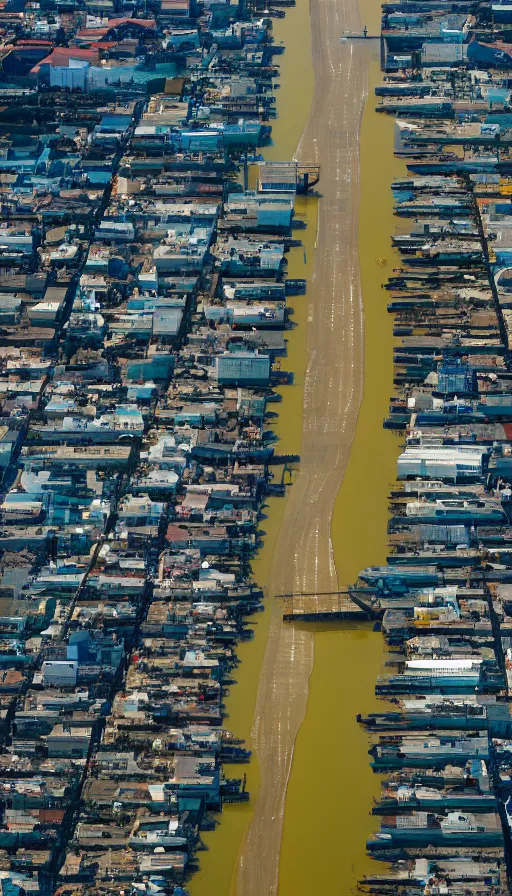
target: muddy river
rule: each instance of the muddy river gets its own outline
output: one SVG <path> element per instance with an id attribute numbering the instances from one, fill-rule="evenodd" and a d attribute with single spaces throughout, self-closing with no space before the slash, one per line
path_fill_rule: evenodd
<path id="1" fill-rule="evenodd" d="M 379 783 L 369 768 L 366 735 L 355 722 L 356 713 L 375 710 L 374 683 L 383 661 L 383 638 L 369 626 L 328 626 L 321 624 L 309 627 L 314 633 L 314 666 L 310 681 L 306 716 L 297 739 L 286 799 L 279 880 L 279 896 L 309 896 L 316 893 L 347 894 L 355 891 L 356 880 L 371 869 L 365 853 L 365 840 L 375 826 L 368 810 Z M 393 157 L 393 127 L 391 119 L 375 113 L 373 91 L 381 76 L 376 41 L 369 72 L 368 97 L 361 130 L 361 181 L 359 229 L 361 280 L 364 303 L 364 393 L 347 470 L 336 501 L 332 522 L 332 543 L 339 582 L 353 582 L 361 568 L 383 562 L 386 555 L 387 492 L 394 475 L 399 440 L 381 427 L 392 388 L 392 321 L 386 310 L 387 294 L 381 286 L 398 260 L 390 248 L 390 235 L 397 226 L 392 214 L 391 180 L 404 169 Z M 276 94 L 279 118 L 273 122 L 273 145 L 265 150 L 265 158 L 280 160 L 293 157 L 306 122 L 312 100 L 314 80 L 308 0 L 297 0 L 297 6 L 287 11 L 286 19 L 273 22 L 275 39 L 286 44 L 286 52 L 277 59 L 280 66 L 279 88 Z M 225 807 L 216 831 L 203 837 L 208 850 L 199 853 L 201 869 L 188 885 L 192 896 L 226 896 L 234 894 L 238 853 L 259 786 L 257 761 L 254 757 L 248 766 L 226 767 L 227 775 L 238 776 L 246 772 L 251 799 L 247 804 Z M 288 353 L 281 366 L 294 372 L 294 384 L 283 389 L 276 430 L 280 438 L 279 452 L 300 454 L 308 297 L 292 298 L 294 329 L 288 331 Z M 249 742 L 261 665 L 265 649 L 270 612 L 268 607 L 254 618 L 255 640 L 239 646 L 240 665 L 234 676 L 237 682 L 226 699 L 226 727 Z M 317 226 L 317 199 L 298 198 L 296 213 L 307 222 L 307 230 L 298 232 L 305 245 L 289 254 L 289 277 L 307 277 L 310 298 Z M 256 581 L 266 586 L 286 500 L 270 498 L 261 526 L 265 533 L 264 547 L 252 565 Z M 360 0 L 361 21 L 375 34 L 381 25 L 379 4 Z"/>

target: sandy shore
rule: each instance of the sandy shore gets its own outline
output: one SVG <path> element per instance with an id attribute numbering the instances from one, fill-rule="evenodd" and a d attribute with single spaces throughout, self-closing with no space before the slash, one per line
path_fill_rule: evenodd
<path id="1" fill-rule="evenodd" d="M 307 339 L 308 363 L 305 386 L 300 472 L 289 496 L 278 543 L 269 588 L 270 599 L 279 592 L 334 590 L 338 585 L 330 537 L 331 512 L 348 460 L 363 391 L 363 317 L 358 254 L 359 149 L 360 124 L 366 98 L 370 51 L 362 42 L 339 42 L 344 30 L 361 30 L 357 0 L 310 0 L 315 89 L 312 110 L 296 155 L 301 161 L 321 164 L 319 225 L 312 286 L 310 290 Z M 281 622 L 281 608 L 275 605 L 260 679 L 252 737 L 260 768 L 261 784 L 253 815 L 239 854 L 236 884 L 236 896 L 270 896 L 277 893 L 280 847 L 287 785 L 297 733 L 306 713 L 309 677 L 313 662 L 313 635 Z"/>

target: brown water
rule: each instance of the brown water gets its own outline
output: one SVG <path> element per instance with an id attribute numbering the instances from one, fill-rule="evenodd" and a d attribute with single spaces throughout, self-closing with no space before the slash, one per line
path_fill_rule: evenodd
<path id="1" fill-rule="evenodd" d="M 370 625 L 337 627 L 315 626 L 315 657 L 306 716 L 298 736 L 288 789 L 281 855 L 279 896 L 305 896 L 312 893 L 347 894 L 355 890 L 358 878 L 370 871 L 372 863 L 365 854 L 365 841 L 376 825 L 369 813 L 371 799 L 378 794 L 379 781 L 370 771 L 367 734 L 355 721 L 356 713 L 378 709 L 373 687 L 383 660 L 383 635 L 372 632 Z M 393 121 L 374 112 L 373 91 L 381 72 L 376 58 L 370 72 L 369 99 L 363 119 L 361 141 L 360 257 L 365 319 L 365 369 L 364 394 L 347 471 L 335 505 L 332 523 L 332 543 L 340 582 L 354 582 L 363 567 L 385 562 L 388 483 L 394 479 L 398 440 L 394 434 L 381 428 L 392 391 L 392 322 L 386 310 L 387 293 L 380 286 L 399 258 L 390 250 L 390 235 L 394 229 L 390 184 L 394 176 L 402 171 L 392 154 Z"/>
<path id="2" fill-rule="evenodd" d="M 287 51 L 277 59 L 280 69 L 280 89 L 276 92 L 279 118 L 273 121 L 273 144 L 264 151 L 265 158 L 277 160 L 292 159 L 305 125 L 313 94 L 313 74 L 309 33 L 309 9 L 307 0 L 298 0 L 297 6 L 287 12 L 286 19 L 274 21 L 275 42 L 286 41 Z M 247 804 L 225 806 L 216 831 L 202 835 L 208 851 L 199 853 L 200 871 L 191 880 L 188 887 L 192 896 L 228 896 L 234 886 L 234 874 L 237 855 L 246 826 L 251 816 L 259 781 L 257 763 L 254 757 L 248 765 L 225 766 L 226 776 L 239 777 L 246 772 L 251 799 Z M 306 328 L 308 299 L 306 295 L 288 299 L 294 311 L 292 318 L 295 327 L 287 332 L 287 357 L 282 359 L 282 368 L 294 372 L 294 384 L 278 390 L 283 397 L 283 402 L 272 407 L 280 414 L 273 427 L 280 439 L 279 451 L 283 453 L 299 453 L 302 424 L 303 389 L 306 363 Z M 260 671 L 266 643 L 270 614 L 268 606 L 253 618 L 255 637 L 253 641 L 240 644 L 237 651 L 242 663 L 233 675 L 237 682 L 226 698 L 226 726 L 249 744 Z M 295 214 L 307 221 L 307 230 L 297 232 L 304 247 L 291 250 L 287 257 L 289 277 L 311 278 L 317 225 L 316 212 L 317 199 L 297 198 Z M 254 579 L 264 587 L 268 580 L 275 547 L 285 507 L 285 499 L 269 498 L 261 525 L 265 533 L 264 546 L 252 564 Z"/>
<path id="3" fill-rule="evenodd" d="M 368 811 L 379 784 L 369 769 L 366 734 L 355 722 L 356 713 L 375 710 L 374 684 L 383 658 L 383 638 L 368 626 L 325 627 L 315 625 L 315 663 L 311 678 L 307 714 L 297 740 L 287 796 L 281 856 L 279 896 L 307 896 L 314 893 L 347 894 L 354 890 L 358 878 L 372 865 L 365 855 L 365 839 L 376 826 Z M 373 88 L 380 78 L 377 44 L 370 74 L 369 98 L 362 125 L 361 152 L 360 253 L 365 317 L 365 391 L 347 472 L 333 514 L 332 541 L 340 582 L 354 582 L 361 567 L 384 562 L 386 551 L 387 491 L 394 476 L 398 442 L 394 435 L 381 429 L 392 387 L 392 322 L 386 310 L 387 293 L 380 286 L 398 260 L 390 248 L 390 235 L 395 228 L 389 184 L 404 169 L 393 159 L 393 127 L 391 119 L 374 112 Z M 273 122 L 274 145 L 264 152 L 268 159 L 287 159 L 293 157 L 307 118 L 313 92 L 308 1 L 297 0 L 297 6 L 287 11 L 286 19 L 274 22 L 275 40 L 286 42 L 287 50 L 278 60 L 281 70 L 277 99 L 279 118 Z M 233 892 L 236 858 L 258 788 L 258 768 L 254 758 L 248 766 L 226 767 L 227 775 L 238 776 L 246 771 L 252 799 L 246 804 L 226 807 L 216 832 L 203 836 L 209 851 L 200 853 L 201 870 L 188 885 L 192 896 L 227 896 Z M 288 353 L 281 366 L 294 372 L 294 386 L 283 388 L 276 427 L 282 452 L 300 453 L 306 348 L 307 296 L 293 299 L 295 329 L 288 332 Z M 226 726 L 249 741 L 258 684 L 270 614 L 268 609 L 255 617 L 256 639 L 239 647 L 242 663 L 235 675 L 238 682 L 226 699 Z M 306 219 L 309 229 L 300 232 L 305 247 L 289 253 L 289 276 L 311 278 L 317 222 L 316 199 L 298 198 L 296 213 Z M 264 548 L 252 565 L 256 581 L 266 584 L 286 501 L 270 498 L 262 525 L 266 533 Z M 379 30 L 379 5 L 369 0 L 360 0 L 362 20 L 373 34 Z"/>

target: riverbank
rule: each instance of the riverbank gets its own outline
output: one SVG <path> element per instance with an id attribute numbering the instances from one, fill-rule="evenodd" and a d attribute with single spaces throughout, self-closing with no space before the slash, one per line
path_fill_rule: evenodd
<path id="1" fill-rule="evenodd" d="M 385 80 L 376 91 L 378 114 L 388 117 L 395 134 L 394 150 L 406 169 L 392 183 L 394 211 L 401 225 L 393 238 L 401 257 L 388 274 L 385 293 L 395 332 L 393 389 L 383 425 L 396 433 L 402 448 L 386 501 L 389 511 L 387 557 L 362 558 L 358 577 L 380 626 L 389 660 L 375 682 L 375 694 L 393 703 L 358 718 L 367 733 L 371 768 L 384 778 L 371 808 L 373 823 L 367 833 L 366 852 L 386 865 L 374 864 L 358 883 L 358 891 L 378 896 L 414 889 L 452 892 L 509 894 L 511 849 L 512 623 L 510 596 L 512 592 L 511 340 L 510 283 L 512 161 L 509 119 L 511 66 L 508 27 L 481 7 L 468 17 L 456 45 L 444 46 L 442 70 L 429 40 L 444 28 L 444 12 L 422 9 L 411 30 L 407 3 L 398 3 L 391 16 L 383 6 L 382 53 Z"/>

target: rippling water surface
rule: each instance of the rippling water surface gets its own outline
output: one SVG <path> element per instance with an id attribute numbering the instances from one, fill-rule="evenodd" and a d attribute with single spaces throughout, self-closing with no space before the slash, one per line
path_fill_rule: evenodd
<path id="1" fill-rule="evenodd" d="M 313 894 L 348 894 L 355 890 L 357 879 L 372 867 L 365 855 L 364 842 L 375 825 L 369 813 L 372 796 L 377 794 L 378 782 L 369 769 L 366 735 L 355 722 L 356 713 L 378 708 L 372 690 L 383 660 L 383 639 L 368 626 L 329 627 L 318 625 L 310 628 L 315 631 L 315 658 L 306 717 L 297 740 L 286 803 L 279 885 L 279 896 L 309 896 Z M 399 443 L 396 436 L 381 429 L 392 388 L 392 322 L 386 311 L 386 293 L 380 286 L 399 259 L 390 250 L 390 235 L 395 227 L 390 190 L 391 179 L 404 170 L 392 155 L 393 121 L 374 112 L 373 90 L 380 77 L 376 43 L 369 75 L 369 101 L 363 118 L 361 140 L 360 258 L 365 320 L 365 373 L 364 396 L 347 471 L 335 507 L 332 525 L 332 543 L 340 582 L 354 581 L 360 568 L 385 561 L 386 550 L 387 494 L 394 472 Z M 280 88 L 276 93 L 280 118 L 273 123 L 274 144 L 265 151 L 266 158 L 291 159 L 305 125 L 313 93 L 308 0 L 297 0 L 297 6 L 273 24 L 276 40 L 286 43 L 287 51 L 277 59 L 281 67 Z M 200 854 L 201 870 L 190 883 L 191 896 L 226 896 L 233 893 L 236 860 L 243 834 L 252 812 L 253 799 L 248 804 L 226 807 L 216 832 L 203 836 L 209 850 Z M 295 372 L 294 386 L 283 388 L 277 427 L 282 452 L 300 452 L 303 388 L 306 358 L 307 296 L 292 299 L 296 329 L 289 331 L 288 354 L 281 366 Z M 234 675 L 238 682 L 227 698 L 227 725 L 235 734 L 249 739 L 269 616 L 268 609 L 255 617 L 256 638 L 238 648 L 242 663 Z M 305 248 L 292 251 L 289 256 L 289 276 L 312 278 L 316 232 L 316 200 L 298 199 L 297 213 L 307 220 L 308 230 L 300 232 Z M 256 579 L 266 585 L 285 502 L 270 498 L 262 526 L 266 533 L 265 546 L 253 565 Z M 379 6 L 366 0 L 361 0 L 361 17 L 372 34 L 379 29 Z M 248 766 L 227 767 L 228 775 L 248 774 L 248 789 L 255 795 L 258 787 L 258 766 L 254 759 Z"/>

